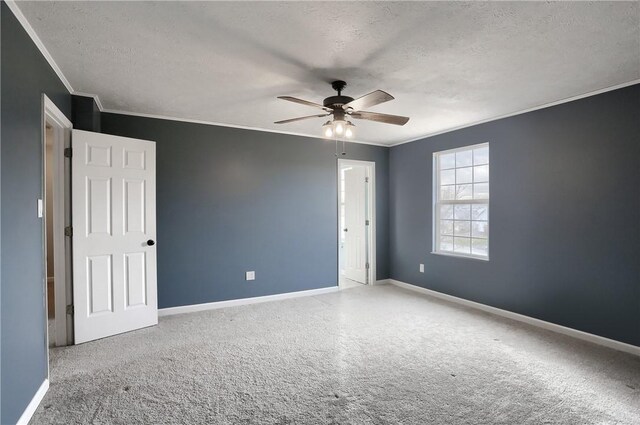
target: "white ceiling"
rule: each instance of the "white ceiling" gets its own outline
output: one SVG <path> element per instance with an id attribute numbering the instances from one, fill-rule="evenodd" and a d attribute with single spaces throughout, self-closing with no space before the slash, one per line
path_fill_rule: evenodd
<path id="1" fill-rule="evenodd" d="M 105 109 L 158 115 L 319 136 L 322 119 L 277 126 L 272 121 L 317 113 L 315 109 L 275 99 L 279 95 L 290 95 L 321 103 L 323 98 L 334 94 L 328 82 L 341 78 L 349 84 L 344 94 L 356 97 L 381 88 L 397 98 L 369 110 L 412 117 L 405 127 L 356 120 L 358 141 L 387 144 L 394 144 L 623 83 L 640 79 L 640 2 L 503 2 L 481 3 L 437 2 L 337 2 L 21 2 L 17 4 L 75 90 L 98 95 Z"/>

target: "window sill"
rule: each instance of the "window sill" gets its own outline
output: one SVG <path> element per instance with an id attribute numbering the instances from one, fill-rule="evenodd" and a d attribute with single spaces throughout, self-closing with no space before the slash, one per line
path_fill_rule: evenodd
<path id="1" fill-rule="evenodd" d="M 454 253 L 442 252 L 438 252 L 432 251 L 431 254 L 449 257 L 466 259 L 477 260 L 487 262 L 489 261 L 489 257 L 484 257 Z"/>

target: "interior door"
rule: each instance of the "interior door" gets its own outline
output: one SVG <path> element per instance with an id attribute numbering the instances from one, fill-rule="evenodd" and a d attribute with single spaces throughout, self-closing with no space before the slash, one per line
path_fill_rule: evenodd
<path id="1" fill-rule="evenodd" d="M 344 247 L 344 276 L 349 279 L 365 284 L 367 273 L 366 267 L 367 259 L 366 246 L 367 248 L 366 233 L 366 168 L 354 166 L 349 168 L 344 169 L 345 192 L 344 237 L 345 242 Z"/>
<path id="2" fill-rule="evenodd" d="M 146 141 L 77 130 L 72 131 L 72 188 L 73 264 L 74 343 L 81 343 L 157 324 L 156 237 L 155 162 L 155 142 Z"/>

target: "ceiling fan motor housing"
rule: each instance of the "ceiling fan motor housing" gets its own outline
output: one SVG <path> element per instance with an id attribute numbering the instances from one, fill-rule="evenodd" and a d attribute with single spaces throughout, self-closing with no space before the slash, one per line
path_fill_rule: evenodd
<path id="1" fill-rule="evenodd" d="M 351 98 L 353 97 L 337 95 L 339 96 L 332 96 L 325 99 L 324 99 L 323 104 L 326 108 L 327 107 L 334 109 L 341 109 L 343 104 L 344 105 L 355 99 Z"/>
<path id="2" fill-rule="evenodd" d="M 341 109 L 342 105 L 344 105 L 354 100 L 352 97 L 346 96 L 342 96 L 341 93 L 347 85 L 345 81 L 340 80 L 336 80 L 331 83 L 333 89 L 337 91 L 339 95 L 329 97 L 323 100 L 323 104 L 325 107 L 329 107 L 333 109 Z"/>

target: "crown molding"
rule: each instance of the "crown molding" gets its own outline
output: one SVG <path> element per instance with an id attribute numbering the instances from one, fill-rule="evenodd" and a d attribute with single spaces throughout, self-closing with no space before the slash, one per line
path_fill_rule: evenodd
<path id="1" fill-rule="evenodd" d="M 9 8 L 18 20 L 42 54 L 46 60 L 70 93 L 75 93 L 68 79 L 65 77 L 60 68 L 44 45 L 42 41 L 37 34 L 17 5 L 17 1 L 13 0 L 5 0 L 5 2 Z"/>
<path id="2" fill-rule="evenodd" d="M 93 98 L 101 113 L 102 112 L 104 111 L 104 109 L 98 95 L 76 91 L 71 94 L 78 96 L 87 97 Z"/>
<path id="3" fill-rule="evenodd" d="M 197 124 L 216 126 L 256 131 L 279 134 L 290 135 L 318 139 L 329 142 L 333 142 L 335 140 L 330 140 L 317 136 L 301 133 L 267 129 L 263 128 L 239 125 L 192 119 L 161 115 L 151 114 L 109 109 L 104 109 L 100 112 L 123 115 L 134 116 L 146 118 L 158 119 L 182 122 Z M 385 147 L 391 147 L 387 144 L 378 143 L 372 142 L 367 142 L 355 140 L 348 140 L 347 143 L 354 143 Z M 337 141 L 342 142 L 342 140 Z"/>
<path id="4" fill-rule="evenodd" d="M 5 0 L 7 5 L 18 20 L 59 78 L 68 90 L 70 94 L 79 96 L 90 97 L 94 99 L 101 113 L 102 112 L 143 117 L 148 118 L 160 119 L 192 123 L 257 131 L 298 136 L 326 140 L 320 137 L 301 133 L 293 132 L 280 131 L 247 126 L 229 124 L 200 120 L 195 120 L 169 116 L 131 112 L 127 111 L 109 109 L 105 109 L 102 104 L 98 95 L 83 92 L 75 91 L 35 31 L 19 8 L 16 0 Z M 355 143 L 372 145 L 376 146 L 389 147 L 387 144 L 354 140 L 349 140 L 348 143 Z"/>
<path id="5" fill-rule="evenodd" d="M 431 133 L 405 141 L 395 143 L 387 145 L 388 147 L 392 147 L 425 139 L 439 135 L 482 124 L 526 113 L 535 111 L 589 97 L 630 86 L 637 84 L 640 84 L 640 79 L 636 79 L 631 81 L 608 87 L 563 99 L 543 104 L 530 108 L 483 120 L 478 121 L 437 132 Z"/>
<path id="6" fill-rule="evenodd" d="M 62 82 L 69 92 L 70 94 L 79 96 L 92 97 L 95 101 L 100 111 L 103 111 L 103 107 L 98 95 L 75 91 L 69 81 L 65 76 L 62 71 L 37 34 L 17 5 L 18 1 L 14 0 L 5 0 L 5 2 L 32 40 L 58 77 Z"/>
<path id="7" fill-rule="evenodd" d="M 421 140 L 466 128 L 523 114 L 589 97 L 634 85 L 640 84 L 640 79 L 636 79 L 631 81 L 593 91 L 563 99 L 543 104 L 530 108 L 487 119 L 428 134 L 405 141 L 389 144 L 353 140 L 347 141 L 350 143 L 355 143 L 386 147 L 390 148 L 396 146 Z M 254 127 L 213 122 L 150 114 L 139 113 L 116 110 L 104 109 L 99 105 L 101 111 L 111 113 L 177 121 L 208 125 L 243 129 L 299 136 L 327 140 L 320 137 L 294 132 L 280 131 Z M 98 96 L 87 94 L 82 95 L 94 97 L 98 103 L 99 101 Z"/>
<path id="8" fill-rule="evenodd" d="M 17 5 L 18 1 L 14 0 L 5 0 L 6 4 L 16 17 L 67 89 L 73 95 L 92 97 L 95 101 L 100 111 L 110 113 L 184 122 L 257 131 L 306 137 L 327 140 L 321 137 L 295 132 L 280 131 L 255 127 L 200 120 L 195 120 L 177 117 L 133 112 L 120 110 L 105 109 L 102 104 L 98 95 L 75 91 L 59 67 Z M 530 108 L 462 125 L 436 132 L 423 135 L 404 141 L 389 144 L 354 140 L 347 141 L 351 143 L 357 143 L 390 148 L 396 146 L 421 140 L 470 127 L 554 106 L 634 85 L 640 83 L 640 78 L 631 81 L 551 102 L 543 104 Z"/>

